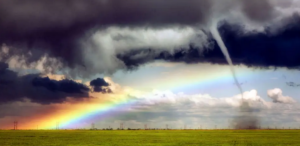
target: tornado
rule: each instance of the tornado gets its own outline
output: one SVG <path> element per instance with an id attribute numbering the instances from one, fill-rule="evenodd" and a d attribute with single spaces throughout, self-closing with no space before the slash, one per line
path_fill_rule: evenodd
<path id="1" fill-rule="evenodd" d="M 218 26 L 214 25 L 211 28 L 211 32 L 213 36 L 213 37 L 217 42 L 217 43 L 221 49 L 222 52 L 226 59 L 226 60 L 228 63 L 229 64 L 231 73 L 233 76 L 235 83 L 237 86 L 243 98 L 243 91 L 241 86 L 240 85 L 235 72 L 231 58 L 228 52 L 227 48 L 224 43 L 221 37 L 217 27 Z"/>
<path id="2" fill-rule="evenodd" d="M 238 88 L 240 92 L 242 97 L 240 107 L 239 115 L 235 117 L 234 118 L 231 122 L 231 127 L 235 128 L 236 129 L 257 129 L 259 124 L 259 121 L 257 117 L 253 113 L 254 110 L 250 107 L 249 102 L 245 100 L 243 94 L 243 90 L 239 83 L 233 64 L 233 63 L 227 48 L 218 30 L 218 28 L 216 24 L 214 24 L 210 29 L 211 32 L 213 37 L 216 41 L 220 48 L 229 65 L 231 73 L 234 79 L 235 83 Z"/>

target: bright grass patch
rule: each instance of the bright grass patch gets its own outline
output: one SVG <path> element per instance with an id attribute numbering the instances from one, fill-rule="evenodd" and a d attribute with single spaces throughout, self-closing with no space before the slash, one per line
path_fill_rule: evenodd
<path id="1" fill-rule="evenodd" d="M 109 131 L 71 130 L 58 130 L 48 131 L 44 130 L 34 131 L 9 131 L 0 131 L 0 146 L 288 146 L 300 146 L 300 130 L 159 130 L 155 131 L 149 130 L 125 131 Z"/>

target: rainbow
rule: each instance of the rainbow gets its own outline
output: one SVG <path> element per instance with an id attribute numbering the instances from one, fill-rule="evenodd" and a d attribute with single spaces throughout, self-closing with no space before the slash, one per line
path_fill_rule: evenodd
<path id="1" fill-rule="evenodd" d="M 126 95 L 115 95 L 117 100 L 113 102 L 93 103 L 85 103 L 73 106 L 70 106 L 69 110 L 60 112 L 47 116 L 43 117 L 39 120 L 41 129 L 56 129 L 56 122 L 59 122 L 59 128 L 70 128 L 74 129 L 79 126 L 78 123 L 82 125 L 82 121 L 95 117 L 95 116 L 103 118 L 111 116 L 117 114 L 116 110 L 119 110 L 123 108 L 129 107 L 135 104 L 139 101 L 135 98 L 131 98 Z M 182 79 L 172 81 L 173 76 L 172 75 L 165 78 L 161 78 L 160 80 L 163 84 L 155 86 L 159 89 L 171 89 L 171 91 L 181 89 L 192 91 L 201 89 L 202 88 L 212 88 L 212 86 L 219 86 L 225 89 L 229 82 L 230 83 L 234 84 L 232 76 L 228 70 L 222 71 L 214 71 L 215 73 L 213 75 L 211 70 L 207 70 L 208 73 L 202 74 L 198 72 L 192 73 L 188 73 L 188 76 Z M 250 72 L 246 70 L 239 73 L 240 77 L 249 76 Z M 31 125 L 27 125 L 27 127 L 36 127 Z"/>

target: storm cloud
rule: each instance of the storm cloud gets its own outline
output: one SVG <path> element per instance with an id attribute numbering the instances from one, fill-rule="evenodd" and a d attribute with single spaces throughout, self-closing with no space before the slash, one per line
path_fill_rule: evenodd
<path id="1" fill-rule="evenodd" d="M 129 0 L 125 1 L 111 0 L 106 1 L 102 0 L 92 0 L 87 2 L 79 0 L 72 1 L 66 0 L 62 0 L 51 2 L 44 0 L 30 0 L 25 2 L 18 0 L 9 1 L 0 0 L 0 44 L 4 43 L 10 47 L 10 52 L 5 55 L 9 57 L 16 55 L 25 55 L 27 63 L 37 62 L 43 56 L 52 57 L 60 61 L 64 67 L 74 68 L 78 67 L 90 67 L 84 60 L 83 52 L 84 48 L 81 43 L 97 30 L 114 25 L 124 27 L 164 27 L 172 25 L 193 25 L 204 22 L 208 14 L 210 7 L 210 2 L 206 0 L 190 0 L 186 1 L 180 0 L 167 1 L 155 0 Z M 44 64 L 49 66 L 49 63 Z"/>
<path id="2" fill-rule="evenodd" d="M 272 19 L 274 16 L 275 11 L 275 7 L 273 6 L 269 0 L 250 0 L 252 1 L 246 0 L 239 0 L 242 4 L 242 10 L 248 18 L 253 20 L 256 21 L 266 21 Z"/>
<path id="3" fill-rule="evenodd" d="M 13 71 L 8 69 L 8 65 L 4 63 L 0 63 L 0 104 L 12 102 L 17 101 L 23 101 L 28 98 L 32 102 L 44 104 L 57 103 L 61 103 L 67 100 L 68 96 L 77 99 L 88 98 L 90 89 L 85 85 L 76 82 L 72 80 L 65 79 L 58 81 L 49 79 L 48 77 L 42 77 L 38 74 L 30 74 L 21 76 L 17 73 Z"/>
<path id="4" fill-rule="evenodd" d="M 43 64 L 44 68 L 51 68 L 52 72 L 62 71 L 66 74 L 76 77 L 90 77 L 97 73 L 112 73 L 120 69 L 131 69 L 137 67 L 141 64 L 150 62 L 156 59 L 181 61 L 186 62 L 202 62 L 223 63 L 223 56 L 219 52 L 213 40 L 197 43 L 200 38 L 208 38 L 212 36 L 204 29 L 209 25 L 220 18 L 230 21 L 236 22 L 235 14 L 241 14 L 238 20 L 246 21 L 241 23 L 252 22 L 260 23 L 272 20 L 282 15 L 277 15 L 278 11 L 278 7 L 282 8 L 282 4 L 266 0 L 243 1 L 231 0 L 222 1 L 214 0 L 170 0 L 166 1 L 156 0 L 129 0 L 125 1 L 111 0 L 92 0 L 88 1 L 74 0 L 75 1 L 63 0 L 50 2 L 46 0 L 31 0 L 27 1 L 15 0 L 8 1 L 4 0 L 0 0 L 0 43 L 9 50 L 2 50 L 0 54 L 0 59 L 5 62 L 9 62 L 13 58 L 18 57 L 18 61 L 22 60 L 27 65 L 38 62 L 42 59 L 46 58 Z M 154 43 L 147 36 L 140 40 L 135 37 L 129 37 L 121 34 L 114 38 L 116 42 L 124 40 L 134 39 L 136 41 L 123 41 L 123 46 L 129 46 L 126 49 L 118 48 L 114 42 L 107 42 L 107 38 L 99 36 L 95 39 L 94 34 L 109 32 L 110 27 L 116 27 L 122 29 L 130 28 L 131 33 L 138 29 L 146 31 L 149 30 L 158 31 L 169 29 L 179 32 L 182 30 L 187 31 L 186 35 L 178 36 L 175 42 L 183 43 L 175 46 L 167 42 L 163 45 Z M 263 66 L 270 65 L 286 66 L 286 63 L 277 63 L 271 62 L 268 64 L 262 62 L 273 61 L 268 58 L 264 58 L 261 52 L 254 52 L 249 56 L 244 57 L 244 53 L 249 51 L 247 48 L 243 49 L 239 48 L 239 50 L 231 49 L 237 60 L 243 59 L 236 62 L 246 64 L 250 66 L 255 65 Z M 226 29 L 223 35 L 235 35 L 240 33 L 238 29 L 232 26 L 235 30 Z M 251 55 L 262 57 L 260 63 L 249 61 Z M 161 41 L 165 38 L 173 38 L 165 33 L 159 33 Z M 288 67 L 297 65 L 298 61 L 294 59 L 289 61 Z M 267 44 L 259 48 L 264 47 L 265 53 L 269 51 L 268 45 L 273 44 Z M 144 52 L 146 49 L 155 50 L 151 55 Z M 103 65 L 99 66 L 93 60 L 99 60 L 103 62 Z M 185 55 L 190 52 L 198 54 L 189 54 L 193 57 L 191 59 Z M 236 36 L 236 39 L 242 39 L 250 36 Z M 138 50 L 134 57 L 132 55 L 132 50 Z M 190 45 L 197 47 L 190 50 Z M 266 33 L 262 32 L 262 34 L 258 34 L 260 37 Z M 199 60 L 192 59 L 200 56 Z M 151 44 L 149 45 L 138 45 L 140 44 Z M 177 50 L 181 47 L 184 50 Z M 189 33 L 191 29 L 194 33 Z M 224 38 L 226 44 L 228 40 Z M 269 39 L 264 37 L 262 39 Z"/>
<path id="5" fill-rule="evenodd" d="M 300 50 L 298 49 L 300 46 L 300 35 L 299 37 L 300 29 L 299 25 L 300 23 L 300 18 L 298 14 L 296 14 L 286 20 L 292 22 L 287 25 L 282 27 L 275 32 L 267 26 L 263 31 L 247 31 L 244 25 L 236 24 L 231 24 L 225 21 L 219 23 L 219 30 L 224 41 L 227 47 L 232 60 L 235 65 L 239 65 L 243 64 L 250 67 L 262 68 L 279 67 L 283 67 L 291 69 L 299 69 L 300 65 Z M 177 49 L 171 53 L 168 51 L 158 51 L 154 49 L 142 50 L 140 49 L 129 51 L 125 54 L 118 54 L 118 59 L 123 60 L 126 66 L 134 67 L 155 60 L 163 60 L 171 62 L 199 63 L 204 62 L 215 64 L 228 64 L 215 40 L 211 38 L 211 34 L 208 33 L 207 45 L 202 48 L 200 48 L 192 44 L 186 49 Z M 132 57 L 140 54 L 144 56 L 139 58 Z"/>

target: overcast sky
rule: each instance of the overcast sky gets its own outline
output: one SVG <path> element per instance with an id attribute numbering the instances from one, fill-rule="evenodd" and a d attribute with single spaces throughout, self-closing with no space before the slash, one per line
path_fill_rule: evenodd
<path id="1" fill-rule="evenodd" d="M 154 128 L 162 128 L 167 124 L 172 128 L 182 128 L 185 124 L 189 128 L 214 128 L 216 124 L 221 128 L 238 128 L 242 122 L 244 127 L 299 127 L 300 119 L 299 105 L 300 99 L 300 58 L 300 17 L 299 12 L 300 2 L 293 0 L 155 0 L 127 0 L 123 2 L 115 0 L 92 0 L 88 1 L 74 0 L 58 0 L 50 3 L 46 0 L 29 0 L 25 2 L 18 0 L 0 0 L 0 129 L 11 129 L 13 121 L 18 120 L 21 128 L 30 129 L 39 127 L 43 129 L 55 128 L 58 121 L 61 128 L 91 128 L 91 123 L 95 123 L 97 128 L 112 127 L 117 128 L 123 121 L 126 127 L 143 128 L 144 124 Z M 235 76 L 232 72 L 219 41 L 212 32 L 212 28 L 217 30 L 226 47 L 233 65 Z"/>

